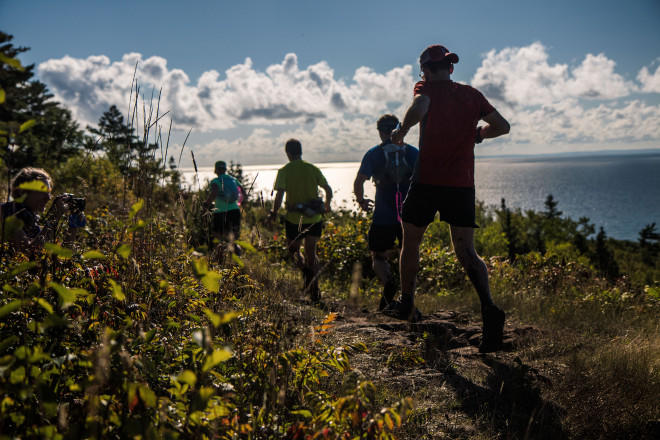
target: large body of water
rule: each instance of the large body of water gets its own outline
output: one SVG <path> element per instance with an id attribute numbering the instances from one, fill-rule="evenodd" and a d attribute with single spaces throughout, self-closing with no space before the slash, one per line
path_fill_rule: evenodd
<path id="1" fill-rule="evenodd" d="M 598 227 L 602 226 L 609 237 L 636 241 L 640 230 L 647 225 L 654 222 L 660 227 L 660 152 L 644 154 L 529 158 L 499 158 L 477 159 L 475 172 L 477 198 L 489 205 L 499 206 L 503 197 L 508 207 L 543 211 L 546 197 L 552 194 L 564 216 L 575 220 L 586 216 Z M 359 166 L 358 162 L 318 164 L 334 191 L 334 205 L 356 209 L 352 196 L 353 181 Z M 244 171 L 255 179 L 255 192 L 261 192 L 265 199 L 272 198 L 271 191 L 278 170 L 283 164 L 267 166 L 245 166 Z M 213 168 L 199 168 L 197 173 L 189 169 L 183 169 L 185 179 L 196 189 L 198 185 L 204 186 L 205 181 L 214 177 Z M 373 198 L 374 188 L 369 181 L 364 188 L 367 196 Z"/>

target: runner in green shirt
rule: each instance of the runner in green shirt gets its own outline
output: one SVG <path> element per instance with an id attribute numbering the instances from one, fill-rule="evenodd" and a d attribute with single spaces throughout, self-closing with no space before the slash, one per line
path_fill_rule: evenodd
<path id="1" fill-rule="evenodd" d="M 314 165 L 302 160 L 302 146 L 298 140 L 290 139 L 285 146 L 285 150 L 290 163 L 279 169 L 274 186 L 276 194 L 269 220 L 276 218 L 286 192 L 286 211 L 285 224 L 288 252 L 297 266 L 302 270 L 305 282 L 305 291 L 310 293 L 312 300 L 316 302 L 320 299 L 320 291 L 318 285 L 319 264 L 316 249 L 323 230 L 322 213 L 329 213 L 331 209 L 332 190 L 320 170 Z M 325 203 L 318 198 L 318 187 L 322 187 L 325 192 Z M 305 257 L 301 254 L 300 250 L 303 240 Z"/>

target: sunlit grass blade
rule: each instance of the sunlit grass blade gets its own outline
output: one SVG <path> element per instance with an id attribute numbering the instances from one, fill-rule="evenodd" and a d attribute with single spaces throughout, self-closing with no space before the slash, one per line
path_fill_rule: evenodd
<path id="1" fill-rule="evenodd" d="M 24 222 L 15 216 L 9 216 L 4 220 L 3 237 L 3 241 L 8 241 L 13 234 L 20 230 L 24 227 Z"/>
<path id="2" fill-rule="evenodd" d="M 25 182 L 18 185 L 19 189 L 27 191 L 32 191 L 46 193 L 49 191 L 47 184 L 42 181 L 38 180 L 34 180 L 29 182 Z"/>
<path id="3" fill-rule="evenodd" d="M 18 310 L 25 304 L 26 304 L 26 301 L 20 300 L 14 300 L 5 305 L 0 308 L 0 318 L 4 318 L 3 317 Z"/>
<path id="4" fill-rule="evenodd" d="M 20 71 L 24 71 L 25 69 L 22 65 L 20 61 L 16 58 L 9 57 L 2 53 L 0 53 L 0 62 L 7 64 Z"/>
<path id="5" fill-rule="evenodd" d="M 235 320 L 240 314 L 236 312 L 231 312 L 225 313 L 221 315 L 215 313 L 208 309 L 204 309 L 205 314 L 211 323 L 215 328 L 219 327 L 220 325 L 227 324 Z"/>
<path id="6" fill-rule="evenodd" d="M 128 259 L 131 253 L 132 248 L 130 244 L 121 244 L 115 251 L 116 254 L 125 259 Z"/>
<path id="7" fill-rule="evenodd" d="M 21 263 L 10 271 L 9 274 L 10 277 L 14 277 L 24 273 L 34 268 L 39 266 L 38 262 L 30 261 L 28 262 L 23 262 Z"/>
<path id="8" fill-rule="evenodd" d="M 235 241 L 235 243 L 245 250 L 246 250 L 252 253 L 256 253 L 257 251 L 252 244 L 249 243 L 244 241 Z"/>
<path id="9" fill-rule="evenodd" d="M 64 259 L 70 259 L 74 253 L 72 249 L 65 248 L 53 243 L 45 243 L 44 248 L 50 253 L 55 256 L 60 257 Z"/>
<path id="10" fill-rule="evenodd" d="M 36 125 L 36 120 L 34 119 L 32 119 L 27 121 L 22 124 L 21 125 L 19 129 L 19 133 L 22 133 L 30 129 Z"/>
<path id="11" fill-rule="evenodd" d="M 96 259 L 103 260 L 107 258 L 104 254 L 99 251 L 95 250 L 91 250 L 87 252 L 86 252 L 82 255 L 83 259 L 88 260 L 92 259 Z"/>
<path id="12" fill-rule="evenodd" d="M 184 370 L 183 372 L 176 377 L 176 380 L 182 383 L 185 383 L 191 386 L 195 385 L 197 381 L 197 377 L 195 373 L 193 371 L 189 370 Z"/>
<path id="13" fill-rule="evenodd" d="M 139 200 L 139 201 L 132 205 L 130 210 L 128 219 L 131 220 L 142 208 L 144 204 L 144 200 Z"/>
<path id="14" fill-rule="evenodd" d="M 125 296 L 120 285 L 115 281 L 111 279 L 108 279 L 111 289 L 111 296 L 119 301 L 123 301 L 125 300 Z"/>
<path id="15" fill-rule="evenodd" d="M 47 285 L 52 289 L 58 294 L 60 301 L 60 305 L 62 308 L 66 308 L 72 305 L 76 300 L 79 296 L 89 294 L 85 289 L 77 288 L 68 288 L 58 283 L 54 282 L 51 282 Z"/>
<path id="16" fill-rule="evenodd" d="M 203 367 L 201 371 L 205 372 L 222 362 L 223 362 L 231 358 L 233 355 L 231 351 L 227 349 L 216 349 L 207 357 Z"/>

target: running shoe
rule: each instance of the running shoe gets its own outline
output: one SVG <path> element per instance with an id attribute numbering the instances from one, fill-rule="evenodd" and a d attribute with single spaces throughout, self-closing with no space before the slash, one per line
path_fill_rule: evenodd
<path id="1" fill-rule="evenodd" d="M 318 286 L 314 286 L 310 288 L 310 298 L 313 303 L 319 303 L 321 298 L 321 292 Z"/>
<path id="2" fill-rule="evenodd" d="M 314 279 L 314 273 L 313 269 L 306 267 L 305 266 L 302 270 L 304 283 L 303 288 L 303 290 L 307 290 L 310 286 Z"/>
<path id="3" fill-rule="evenodd" d="M 392 279 L 388 279 L 384 287 L 379 306 L 379 311 L 383 311 L 389 304 L 393 302 L 397 290 L 396 283 Z"/>
<path id="4" fill-rule="evenodd" d="M 503 328 L 505 320 L 505 312 L 494 305 L 489 305 L 483 309 L 482 314 L 483 328 L 481 341 L 479 345 L 479 353 L 487 353 L 497 351 L 501 349 L 503 340 Z"/>
<path id="5" fill-rule="evenodd" d="M 391 317 L 396 319 L 405 320 L 414 323 L 421 321 L 422 315 L 418 308 L 412 303 L 403 303 L 400 299 L 391 302 L 388 306 L 383 309 L 382 312 L 385 316 Z"/>

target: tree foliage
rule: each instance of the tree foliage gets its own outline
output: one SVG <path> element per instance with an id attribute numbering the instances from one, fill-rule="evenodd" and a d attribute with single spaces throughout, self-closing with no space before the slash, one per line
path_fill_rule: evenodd
<path id="1" fill-rule="evenodd" d="M 53 100 L 45 85 L 34 78 L 34 65 L 23 67 L 16 57 L 30 49 L 23 47 L 16 47 L 12 44 L 13 36 L 0 31 L 0 89 L 3 100 L 0 104 L 0 158 L 11 173 L 25 166 L 49 167 L 78 153 L 82 147 L 82 133 L 69 111 Z"/>
<path id="2" fill-rule="evenodd" d="M 92 139 L 88 139 L 88 144 L 91 149 L 104 151 L 107 157 L 119 170 L 124 175 L 128 174 L 132 161 L 136 159 L 136 146 L 137 140 L 131 128 L 126 125 L 123 116 L 114 104 L 107 111 L 103 113 L 98 123 L 98 128 L 88 126 L 87 130 L 96 138 Z"/>
<path id="3" fill-rule="evenodd" d="M 498 255 L 505 255 L 511 261 L 515 261 L 521 256 L 534 252 L 547 256 L 555 256 L 568 261 L 579 261 L 591 265 L 599 271 L 602 276 L 613 279 L 625 273 L 637 283 L 642 285 L 656 282 L 660 273 L 660 251 L 659 236 L 654 223 L 648 225 L 640 231 L 638 243 L 608 238 L 604 228 L 600 227 L 597 234 L 595 226 L 588 217 L 581 217 L 576 221 L 570 218 L 564 218 L 558 208 L 559 202 L 550 194 L 545 201 L 545 210 L 541 212 L 529 211 L 524 212 L 519 208 L 509 208 L 503 199 L 499 209 L 494 209 L 494 217 L 499 224 L 506 243 L 506 250 Z M 483 227 L 475 231 L 475 244 L 485 232 L 483 226 L 489 224 L 488 216 L 476 220 Z M 494 256 L 498 254 L 494 253 L 483 253 L 487 256 Z"/>

